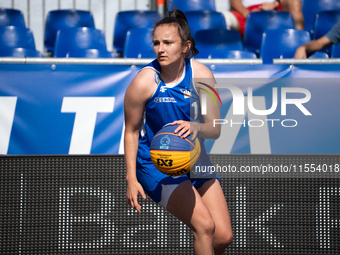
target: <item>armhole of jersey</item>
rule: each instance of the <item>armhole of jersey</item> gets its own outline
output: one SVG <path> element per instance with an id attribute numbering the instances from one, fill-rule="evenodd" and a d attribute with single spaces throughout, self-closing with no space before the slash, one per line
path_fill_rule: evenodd
<path id="1" fill-rule="evenodd" d="M 161 81 L 159 74 L 160 76 L 160 72 L 158 70 L 151 66 L 146 66 L 142 68 L 139 72 L 144 69 L 148 68 L 153 70 L 154 72 L 155 70 L 155 81 L 157 85 L 156 89 L 155 90 L 149 99 L 153 97 L 155 94 L 158 88 Z"/>
<path id="2" fill-rule="evenodd" d="M 192 86 L 196 93 L 198 94 L 198 92 L 195 85 L 194 80 L 194 69 L 192 59 L 190 59 L 190 66 L 192 75 L 191 76 L 191 80 Z"/>

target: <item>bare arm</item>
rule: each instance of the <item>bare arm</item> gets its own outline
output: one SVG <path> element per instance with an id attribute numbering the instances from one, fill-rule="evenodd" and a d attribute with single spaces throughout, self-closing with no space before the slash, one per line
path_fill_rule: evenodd
<path id="1" fill-rule="evenodd" d="M 138 202 L 138 194 L 141 194 L 145 200 L 146 196 L 142 187 L 137 180 L 136 173 L 136 162 L 138 146 L 139 133 L 146 102 L 152 95 L 154 87 L 152 83 L 155 72 L 150 69 L 146 69 L 139 72 L 130 84 L 126 92 L 124 102 L 125 128 L 124 145 L 126 165 L 127 195 L 126 193 L 127 203 L 129 204 L 140 213 L 141 206 Z"/>
<path id="2" fill-rule="evenodd" d="M 244 18 L 246 18 L 248 16 L 249 12 L 249 10 L 243 5 L 241 0 L 230 0 L 230 4 L 233 9 L 238 12 L 241 13 Z"/>
<path id="3" fill-rule="evenodd" d="M 297 48 L 296 52 L 295 53 L 294 58 L 302 59 L 303 58 L 307 58 L 307 53 L 309 52 L 313 52 L 321 50 L 326 47 L 332 45 L 332 42 L 325 36 L 322 37 L 316 40 L 313 40 Z"/>

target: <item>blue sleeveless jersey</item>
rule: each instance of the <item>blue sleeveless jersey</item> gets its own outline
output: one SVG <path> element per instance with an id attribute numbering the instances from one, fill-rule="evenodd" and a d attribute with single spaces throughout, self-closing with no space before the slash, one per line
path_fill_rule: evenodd
<path id="1" fill-rule="evenodd" d="M 143 124 L 140 134 L 138 156 L 139 157 L 145 160 L 151 160 L 150 155 L 150 144 L 155 134 L 165 125 L 177 120 L 203 122 L 203 118 L 199 113 L 198 109 L 200 109 L 199 96 L 196 89 L 193 85 L 192 79 L 193 77 L 192 59 L 186 59 L 183 74 L 181 78 L 177 83 L 171 84 L 165 84 L 160 78 L 160 72 L 161 68 L 156 58 L 155 60 L 143 68 L 152 68 L 155 72 L 155 80 L 158 85 L 156 90 L 150 99 L 146 102 Z M 196 165 L 211 165 L 210 160 L 206 153 L 204 146 L 203 147 L 204 140 L 199 137 L 201 145 L 201 155 Z"/>
<path id="2" fill-rule="evenodd" d="M 194 187 L 198 189 L 208 180 L 212 178 L 220 178 L 216 173 L 195 173 L 191 172 L 181 176 L 175 177 L 168 176 L 157 170 L 151 161 L 150 152 L 150 145 L 154 136 L 163 126 L 176 120 L 195 121 L 204 121 L 197 110 L 200 109 L 198 93 L 192 84 L 191 78 L 193 77 L 192 63 L 190 59 L 186 59 L 183 74 L 179 82 L 172 84 L 165 84 L 160 78 L 160 72 L 161 68 L 157 59 L 143 68 L 152 68 L 155 72 L 155 80 L 158 85 L 156 90 L 146 104 L 145 109 L 143 123 L 140 132 L 139 145 L 136 164 L 137 172 L 137 178 L 143 187 L 144 191 L 156 202 L 162 202 L 161 197 L 163 193 L 163 185 L 177 185 L 189 179 Z M 212 164 L 205 150 L 202 139 L 198 137 L 201 144 L 201 154 L 195 165 L 201 165 L 210 166 Z M 166 207 L 167 201 L 162 205 Z"/>

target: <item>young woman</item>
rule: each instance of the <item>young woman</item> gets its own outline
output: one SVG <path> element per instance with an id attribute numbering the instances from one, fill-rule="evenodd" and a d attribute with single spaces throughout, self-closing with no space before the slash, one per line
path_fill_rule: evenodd
<path id="1" fill-rule="evenodd" d="M 200 139 L 217 139 L 220 134 L 220 126 L 213 127 L 213 120 L 220 118 L 219 109 L 209 97 L 207 97 L 207 114 L 201 116 L 199 102 L 201 90 L 197 86 L 204 86 L 198 83 L 194 85 L 191 79 L 200 80 L 214 87 L 215 83 L 213 75 L 209 69 L 202 64 L 190 59 L 198 53 L 187 22 L 183 12 L 176 9 L 156 24 L 153 33 L 153 47 L 157 58 L 138 73 L 129 86 L 126 92 L 124 104 L 125 120 L 125 154 L 127 171 L 126 175 L 127 185 L 127 202 L 141 214 L 141 206 L 138 202 L 137 198 L 139 194 L 146 200 L 145 192 L 157 203 L 161 205 L 183 222 L 194 232 L 194 254 L 222 254 L 232 239 L 232 229 L 227 204 L 216 174 L 202 178 L 190 178 L 190 174 L 177 177 L 170 177 L 157 170 L 150 159 L 150 144 L 154 135 L 166 124 L 178 125 L 174 133 L 186 138 L 190 133 L 193 140 L 197 135 Z M 199 165 L 212 165 L 204 148 L 202 140 L 202 150 Z M 162 100 L 167 98 L 172 100 Z"/>

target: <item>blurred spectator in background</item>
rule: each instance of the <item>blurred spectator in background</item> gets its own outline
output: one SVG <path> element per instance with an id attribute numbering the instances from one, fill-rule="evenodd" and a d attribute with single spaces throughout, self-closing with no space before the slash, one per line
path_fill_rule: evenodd
<path id="1" fill-rule="evenodd" d="M 299 58 L 299 59 L 303 58 L 307 58 L 307 54 L 315 52 L 323 49 L 333 44 L 335 44 L 339 43 L 340 39 L 340 21 L 338 21 L 327 34 L 319 38 L 320 39 L 313 40 L 301 46 L 297 49 L 295 53 L 294 58 Z"/>
<path id="2" fill-rule="evenodd" d="M 240 31 L 241 35 L 243 35 L 245 29 L 246 19 L 249 13 L 256 11 L 280 10 L 290 12 L 292 15 L 294 20 L 295 28 L 303 30 L 304 28 L 304 18 L 302 12 L 302 6 L 300 0 L 230 0 L 232 11 L 228 12 L 223 12 L 225 17 L 228 29 Z"/>

